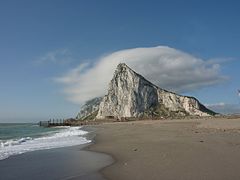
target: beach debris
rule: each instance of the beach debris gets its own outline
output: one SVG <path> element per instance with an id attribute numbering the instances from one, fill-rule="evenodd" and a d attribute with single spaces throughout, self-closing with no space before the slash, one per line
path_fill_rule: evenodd
<path id="1" fill-rule="evenodd" d="M 198 142 L 202 142 L 201 143 L 205 141 L 201 140 Z"/>
<path id="2" fill-rule="evenodd" d="M 137 149 L 137 148 L 133 150 L 135 151 L 139 150 Z"/>

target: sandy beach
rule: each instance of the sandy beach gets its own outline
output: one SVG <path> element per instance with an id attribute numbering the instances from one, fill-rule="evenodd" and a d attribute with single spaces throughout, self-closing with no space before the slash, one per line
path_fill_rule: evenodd
<path id="1" fill-rule="evenodd" d="M 87 148 L 92 151 L 103 152 L 111 155 L 115 160 L 114 164 L 101 170 L 101 172 L 106 179 L 119 180 L 147 179 L 162 180 L 170 179 L 180 179 L 184 180 L 189 179 L 199 180 L 206 179 L 213 180 L 240 179 L 240 173 L 239 169 L 240 165 L 240 119 L 232 119 L 215 118 L 211 119 L 171 120 L 154 120 L 131 122 L 124 122 L 103 124 L 98 126 L 97 131 L 97 135 L 95 139 L 96 143 Z"/>
<path id="2" fill-rule="evenodd" d="M 0 179 L 9 180 L 16 180 L 20 179 L 29 180 L 33 179 L 38 180 L 44 179 L 49 180 L 101 180 L 105 179 L 116 180 L 139 180 L 143 179 L 154 180 L 173 180 L 178 179 L 187 180 L 227 180 L 225 179 L 238 180 L 240 177 L 240 119 L 212 118 L 205 119 L 158 120 L 152 120 L 106 123 L 97 125 L 85 126 L 84 129 L 89 131 L 88 138 L 93 139 L 93 143 L 83 145 L 30 152 L 10 157 L 4 160 L 0 161 Z"/>

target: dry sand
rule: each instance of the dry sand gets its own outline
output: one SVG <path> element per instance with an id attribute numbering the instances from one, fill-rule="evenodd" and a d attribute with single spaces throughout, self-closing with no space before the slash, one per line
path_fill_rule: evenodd
<path id="1" fill-rule="evenodd" d="M 101 172 L 107 179 L 118 180 L 149 180 L 154 179 L 158 180 L 179 179 L 186 180 L 190 179 L 195 180 L 228 180 L 240 180 L 240 119 L 215 119 L 171 120 L 145 121 L 103 124 L 98 126 L 96 139 L 96 143 L 88 148 L 94 151 L 103 152 L 111 155 L 115 159 L 115 163 L 105 168 Z"/>

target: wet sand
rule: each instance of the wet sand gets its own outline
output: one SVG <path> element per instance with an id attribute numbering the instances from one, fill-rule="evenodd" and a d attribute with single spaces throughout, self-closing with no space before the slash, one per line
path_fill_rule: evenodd
<path id="1" fill-rule="evenodd" d="M 105 154 L 87 151 L 83 149 L 89 145 L 85 144 L 85 145 L 74 146 L 47 150 L 42 150 L 31 152 L 25 153 L 20 155 L 12 156 L 6 159 L 0 161 L 0 180 L 102 180 L 104 179 L 99 172 L 99 170 L 112 163 L 113 161 L 111 157 Z"/>
<path id="2" fill-rule="evenodd" d="M 87 148 L 91 150 L 110 154 L 115 160 L 114 164 L 100 171 L 106 179 L 118 180 L 154 180 L 169 180 L 180 179 L 185 180 L 189 179 L 198 180 L 224 180 L 228 179 L 235 180 L 240 180 L 240 173 L 239 169 L 240 165 L 240 119 L 221 119 L 216 118 L 210 119 L 175 120 L 141 121 L 135 122 L 113 123 L 99 125 L 97 129 L 96 143 Z"/>

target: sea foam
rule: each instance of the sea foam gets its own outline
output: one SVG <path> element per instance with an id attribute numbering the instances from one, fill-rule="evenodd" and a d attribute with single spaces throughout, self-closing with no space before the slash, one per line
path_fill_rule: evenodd
<path id="1" fill-rule="evenodd" d="M 25 137 L 18 139 L 13 139 L 5 141 L 0 141 L 0 160 L 8 158 L 10 156 L 20 154 L 27 152 L 38 150 L 57 148 L 62 147 L 78 145 L 88 143 L 92 141 L 85 138 L 87 137 L 83 137 L 88 133 L 87 131 L 83 131 L 80 127 L 68 127 L 63 129 L 59 129 L 59 132 L 52 133 L 42 137 L 37 138 Z"/>

